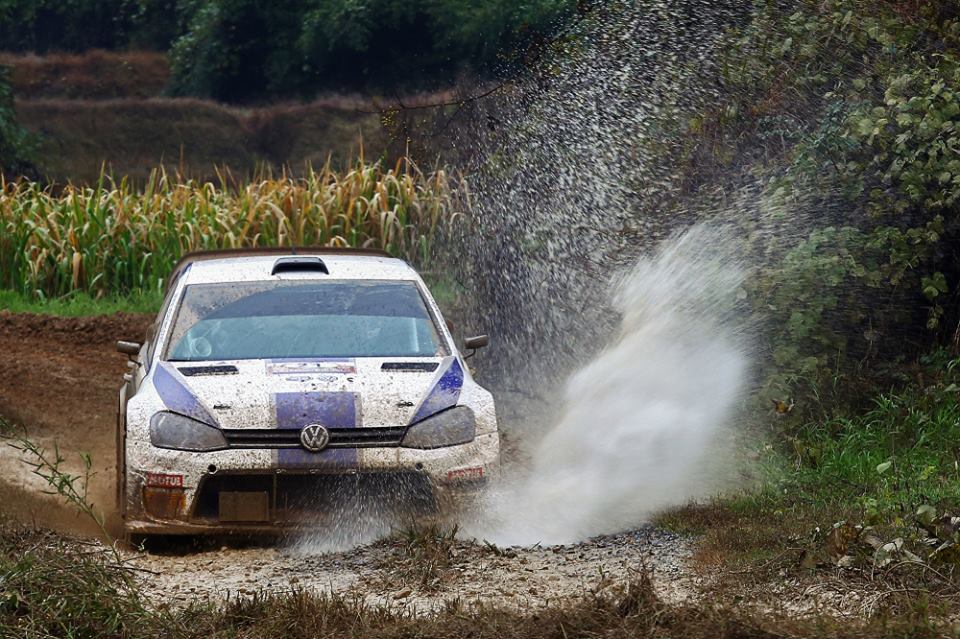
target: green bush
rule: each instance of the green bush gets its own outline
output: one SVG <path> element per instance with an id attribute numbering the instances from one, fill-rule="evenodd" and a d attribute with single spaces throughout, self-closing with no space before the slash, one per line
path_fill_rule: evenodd
<path id="1" fill-rule="evenodd" d="M 952 359 L 941 351 L 924 358 L 915 381 L 900 390 L 876 395 L 869 409 L 860 414 L 805 421 L 786 440 L 786 447 L 773 453 L 778 459 L 771 467 L 774 481 L 766 488 L 789 501 L 810 504 L 842 504 L 859 506 L 868 518 L 911 513 L 925 503 L 941 509 L 953 510 L 960 506 L 960 478 L 956 465 L 957 442 L 960 438 L 960 359 Z"/>
<path id="2" fill-rule="evenodd" d="M 956 249 L 960 234 L 960 10 L 954 2 L 907 4 L 873 0 L 805 0 L 785 11 L 780 4 L 764 3 L 749 26 L 731 35 L 723 75 L 729 89 L 727 103 L 692 124 L 686 150 L 691 169 L 718 176 L 760 148 L 763 160 L 744 167 L 768 186 L 762 196 L 767 207 L 782 212 L 820 210 L 812 219 L 797 218 L 798 242 L 784 236 L 754 247 L 762 265 L 750 290 L 756 308 L 768 315 L 772 347 L 767 366 L 767 389 L 772 396 L 804 395 L 803 409 L 813 409 L 845 396 L 843 379 L 849 377 L 882 379 L 888 364 L 915 357 L 934 345 L 954 340 L 960 315 L 956 292 L 960 278 L 960 257 Z M 705 132 L 723 132 L 709 141 Z"/>
<path id="3" fill-rule="evenodd" d="M 33 172 L 33 166 L 31 160 L 34 149 L 34 141 L 31 135 L 17 123 L 13 100 L 13 95 L 8 80 L 8 71 L 6 67 L 0 66 L 0 175 L 15 176 Z"/>

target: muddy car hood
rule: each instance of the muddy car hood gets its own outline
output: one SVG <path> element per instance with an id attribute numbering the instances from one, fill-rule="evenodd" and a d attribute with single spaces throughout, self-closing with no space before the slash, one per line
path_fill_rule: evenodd
<path id="1" fill-rule="evenodd" d="M 285 360 L 251 360 L 195 363 L 159 362 L 152 374 L 154 388 L 168 409 L 223 428 L 298 428 L 310 423 L 320 423 L 330 428 L 405 426 L 456 404 L 463 382 L 463 370 L 457 357 L 440 358 L 376 358 Z"/>

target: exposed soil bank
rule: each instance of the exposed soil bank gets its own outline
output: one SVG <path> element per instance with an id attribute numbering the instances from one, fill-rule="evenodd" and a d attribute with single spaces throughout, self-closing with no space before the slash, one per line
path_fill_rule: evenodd
<path id="1" fill-rule="evenodd" d="M 107 450 L 102 445 L 107 441 L 112 451 L 117 393 L 125 367 L 125 357 L 114 350 L 117 339 L 141 340 L 151 319 L 149 315 L 128 314 L 75 318 L 65 318 L 0 311 L 0 403 L 0 414 L 28 427 L 29 434 L 59 438 L 66 449 L 81 449 L 98 457 Z"/>
<path id="2" fill-rule="evenodd" d="M 116 339 L 141 339 L 152 316 L 136 314 L 67 318 L 0 311 L 0 414 L 24 428 L 27 437 L 48 449 L 52 456 L 55 443 L 65 459 L 65 469 L 75 473 L 82 469 L 79 453 L 89 453 L 93 463 L 89 497 L 99 509 L 109 516 L 113 508 L 114 444 L 117 394 L 122 375 L 126 370 L 125 357 L 115 351 Z M 19 453 L 4 444 L 0 449 L 0 498 L 4 502 L 3 513 L 20 520 L 69 531 L 92 532 L 90 523 L 79 517 L 59 499 L 43 494 L 44 482 L 31 474 L 29 467 L 18 460 Z"/>

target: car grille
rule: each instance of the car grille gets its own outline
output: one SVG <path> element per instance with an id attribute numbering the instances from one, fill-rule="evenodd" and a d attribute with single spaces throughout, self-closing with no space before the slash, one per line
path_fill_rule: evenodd
<path id="1" fill-rule="evenodd" d="M 330 438 L 327 449 L 383 447 L 398 447 L 406 432 L 406 427 L 373 427 L 369 428 L 328 428 Z M 222 429 L 230 448 L 259 449 L 300 448 L 300 429 Z"/>

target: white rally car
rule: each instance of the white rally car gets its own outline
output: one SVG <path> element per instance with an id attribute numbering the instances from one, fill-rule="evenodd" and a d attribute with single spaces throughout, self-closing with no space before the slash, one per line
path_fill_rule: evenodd
<path id="1" fill-rule="evenodd" d="M 419 275 L 403 261 L 377 251 L 318 249 L 264 249 L 199 253 L 184 257 L 171 276 L 162 310 L 143 344 L 121 341 L 117 349 L 131 356 L 130 369 L 120 390 L 117 438 L 118 506 L 129 534 L 256 533 L 323 525 L 324 516 L 348 517 L 344 502 L 359 508 L 373 500 L 391 506 L 435 508 L 445 495 L 470 494 L 499 469 L 499 442 L 493 398 L 474 381 L 435 302 Z M 464 340 L 467 350 L 487 345 L 486 335 Z"/>

